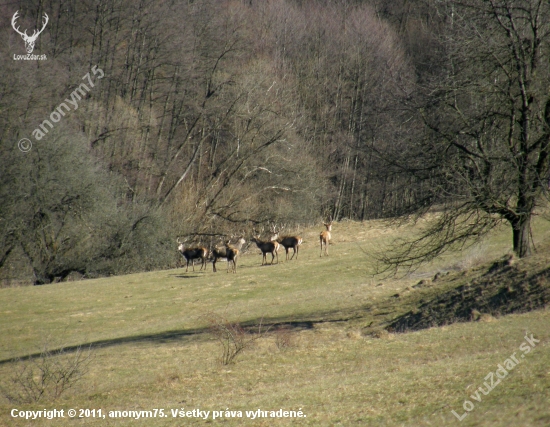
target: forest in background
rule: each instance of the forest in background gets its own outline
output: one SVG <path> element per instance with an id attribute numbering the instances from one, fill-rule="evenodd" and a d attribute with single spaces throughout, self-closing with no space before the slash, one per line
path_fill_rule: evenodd
<path id="1" fill-rule="evenodd" d="M 539 0 L 522 0 L 537 17 L 530 21 L 510 1 L 498 0 L 504 17 L 508 6 L 530 30 L 517 40 L 520 52 L 506 38 L 507 31 L 481 23 L 481 34 L 493 31 L 495 60 L 480 46 L 470 58 L 460 49 L 472 43 L 467 27 L 475 24 L 475 16 L 492 16 L 487 1 L 469 0 L 460 17 L 452 1 L 420 0 L 311 1 L 287 0 L 214 1 L 32 0 L 0 3 L 1 62 L 0 85 L 0 276 L 5 283 L 24 280 L 41 285 L 76 275 L 90 277 L 175 266 L 176 237 L 212 246 L 226 238 L 247 235 L 272 223 L 295 227 L 319 222 L 322 218 L 365 220 L 417 213 L 439 204 L 471 217 L 457 228 L 458 217 L 444 217 L 443 230 L 459 228 L 458 240 L 440 241 L 418 256 L 424 259 L 438 254 L 450 244 L 483 234 L 502 219 L 523 232 L 517 236 L 519 248 L 529 244 L 528 225 L 520 222 L 530 215 L 547 187 L 550 100 L 548 72 L 538 65 L 548 61 L 548 5 Z M 18 10 L 20 30 L 41 28 L 45 12 L 50 17 L 44 32 L 37 39 L 34 54 L 47 54 L 45 61 L 13 60 L 14 55 L 25 54 L 24 42 L 12 27 L 12 16 Z M 532 80 L 516 91 L 517 63 L 525 63 Z M 51 127 L 44 125 L 65 101 L 69 108 Z M 409 250 L 389 262 L 415 264 Z M 16 148 L 20 138 L 30 138 L 33 147 L 25 153 Z M 516 144 L 529 144 L 525 159 L 517 162 Z M 497 90 L 488 90 L 465 70 L 485 78 Z M 87 87 L 78 100 L 73 95 L 83 82 Z M 458 104 L 473 107 L 467 118 Z M 43 138 L 33 138 L 42 123 Z M 471 140 L 457 141 L 452 135 L 463 135 Z M 476 227 L 469 225 L 477 214 Z M 512 62 L 502 61 L 510 53 Z"/>

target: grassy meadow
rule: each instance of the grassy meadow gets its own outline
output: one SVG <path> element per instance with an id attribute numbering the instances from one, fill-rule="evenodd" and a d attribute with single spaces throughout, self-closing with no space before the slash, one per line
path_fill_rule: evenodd
<path id="1" fill-rule="evenodd" d="M 65 358 L 78 346 L 90 352 L 85 375 L 56 400 L 41 400 L 37 403 L 13 403 L 0 394 L 0 426 L 173 426 L 202 425 L 266 426 L 279 425 L 339 426 L 550 426 L 550 309 L 498 317 L 487 316 L 476 322 L 460 323 L 408 333 L 387 333 L 383 328 L 396 317 L 484 272 L 492 262 L 509 253 L 511 243 L 510 228 L 501 228 L 479 245 L 447 255 L 416 272 L 397 278 L 375 276 L 372 251 L 382 249 L 392 238 L 411 232 L 409 227 L 392 228 L 379 221 L 335 223 L 329 257 L 319 257 L 318 235 L 323 226 L 300 230 L 304 239 L 298 259 L 286 262 L 283 250 L 279 254 L 279 264 L 262 266 L 260 253 L 252 246 L 239 258 L 237 274 L 226 274 L 224 261 L 219 263 L 216 274 L 209 263 L 206 271 L 185 272 L 185 268 L 42 286 L 0 289 L 0 384 L 4 390 L 15 388 L 9 378 L 43 348 L 68 348 Z M 229 365 L 220 364 L 221 348 L 208 328 L 208 318 L 217 315 L 256 331 L 261 322 L 264 332 Z M 515 352 L 519 358 L 526 333 L 541 341 L 486 395 L 478 393 L 478 402 L 470 397 L 486 381 L 486 377 Z M 544 219 L 536 220 L 533 231 L 537 252 L 527 263 L 527 271 L 547 269 L 550 259 L 550 227 Z M 35 410 L 64 409 L 66 418 L 27 420 L 10 416 L 11 410 Z M 247 418 L 244 411 L 303 410 L 303 418 Z M 163 408 L 166 417 L 140 419 L 108 417 L 110 411 L 150 411 Z M 66 412 L 70 409 L 102 409 L 105 418 L 68 418 Z M 170 410 L 210 411 L 209 419 L 173 418 Z M 450 273 L 428 287 L 412 287 L 422 280 L 428 280 L 439 272 Z M 212 411 L 242 411 L 243 417 L 212 417 Z M 451 413 L 464 414 L 463 401 L 469 400 L 475 406 L 461 422 Z"/>

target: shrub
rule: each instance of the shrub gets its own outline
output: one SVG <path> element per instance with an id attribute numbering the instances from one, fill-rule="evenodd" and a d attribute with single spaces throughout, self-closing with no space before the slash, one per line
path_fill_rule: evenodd
<path id="1" fill-rule="evenodd" d="M 51 401 L 58 399 L 64 392 L 71 388 L 87 373 L 91 355 L 91 350 L 84 351 L 80 346 L 74 351 L 70 352 L 64 348 L 51 350 L 45 345 L 38 356 L 25 359 L 18 358 L 15 362 L 16 366 L 6 388 L 0 385 L 0 391 L 10 402 L 19 404 L 24 403 L 36 403 L 44 400 Z"/>
<path id="2" fill-rule="evenodd" d="M 256 341 L 267 333 L 269 329 L 263 330 L 262 322 L 260 321 L 257 332 L 252 332 L 245 329 L 238 323 L 233 323 L 227 320 L 224 316 L 213 313 L 209 313 L 206 317 L 210 332 L 220 344 L 221 349 L 220 362 L 223 365 L 231 364 L 242 351 L 252 346 Z"/>

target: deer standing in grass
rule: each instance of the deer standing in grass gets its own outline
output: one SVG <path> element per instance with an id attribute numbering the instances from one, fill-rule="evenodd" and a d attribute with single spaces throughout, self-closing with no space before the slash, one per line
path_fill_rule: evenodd
<path id="1" fill-rule="evenodd" d="M 194 259 L 201 259 L 201 267 L 199 271 L 204 268 L 206 271 L 206 260 L 208 256 L 209 252 L 207 248 L 201 247 L 189 248 L 185 249 L 184 244 L 178 240 L 178 249 L 182 255 L 186 260 L 186 272 L 188 272 L 188 266 L 191 261 L 193 272 L 194 270 Z"/>
<path id="2" fill-rule="evenodd" d="M 226 272 L 229 272 L 229 267 L 232 262 L 233 266 L 232 270 L 236 275 L 236 268 L 237 258 L 240 251 L 239 249 L 229 244 L 229 241 L 225 242 L 226 256 L 228 263 L 228 271 Z"/>
<path id="3" fill-rule="evenodd" d="M 251 238 L 251 241 L 255 243 L 261 251 L 263 256 L 262 259 L 262 265 L 267 264 L 267 253 L 271 253 L 272 257 L 271 265 L 272 265 L 276 255 L 278 264 L 278 251 L 280 244 L 276 241 L 263 241 L 259 240 L 259 236 Z"/>
<path id="4" fill-rule="evenodd" d="M 223 248 L 219 248 L 217 247 L 212 250 L 213 266 L 213 271 L 217 273 L 216 267 L 216 263 L 218 259 L 222 258 L 226 259 L 228 263 L 228 267 L 227 271 L 229 272 L 229 266 L 231 262 L 233 265 L 233 270 L 236 274 L 236 259 L 243 245 L 246 241 L 241 237 L 237 243 L 237 244 L 233 246 L 229 244 L 230 240 L 226 241 Z"/>
<path id="5" fill-rule="evenodd" d="M 323 251 L 323 244 L 325 248 L 325 255 L 328 256 L 328 247 L 330 243 L 331 237 L 332 219 L 327 223 L 323 223 L 326 228 L 326 230 L 321 232 L 320 235 L 320 240 L 321 250 L 320 257 L 322 257 Z"/>
<path id="6" fill-rule="evenodd" d="M 289 249 L 293 247 L 293 254 L 290 259 L 291 261 L 294 257 L 298 258 L 299 245 L 300 246 L 304 240 L 299 236 L 287 236 L 279 237 L 279 230 L 273 229 L 273 234 L 270 240 L 277 242 L 285 248 L 286 256 L 286 260 L 289 261 Z"/>

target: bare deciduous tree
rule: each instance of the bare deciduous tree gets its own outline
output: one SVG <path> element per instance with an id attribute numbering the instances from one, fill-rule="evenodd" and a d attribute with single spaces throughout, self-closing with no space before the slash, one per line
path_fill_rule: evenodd
<path id="1" fill-rule="evenodd" d="M 547 195 L 549 175 L 550 133 L 550 70 L 550 4 L 543 0 L 524 0 L 512 2 L 503 0 L 443 1 L 439 11 L 447 16 L 447 26 L 444 36 L 446 73 L 420 87 L 420 102 L 408 104 L 424 127 L 424 134 L 411 143 L 401 152 L 385 158 L 412 176 L 432 179 L 431 191 L 423 206 L 415 205 L 415 212 L 420 213 L 438 204 L 443 210 L 432 224 L 411 241 L 403 242 L 393 253 L 382 256 L 387 265 L 412 267 L 423 261 L 429 260 L 451 247 L 465 244 L 481 237 L 503 221 L 511 226 L 513 251 L 520 257 L 529 256 L 532 246 L 530 231 L 531 219 L 540 201 Z"/>

